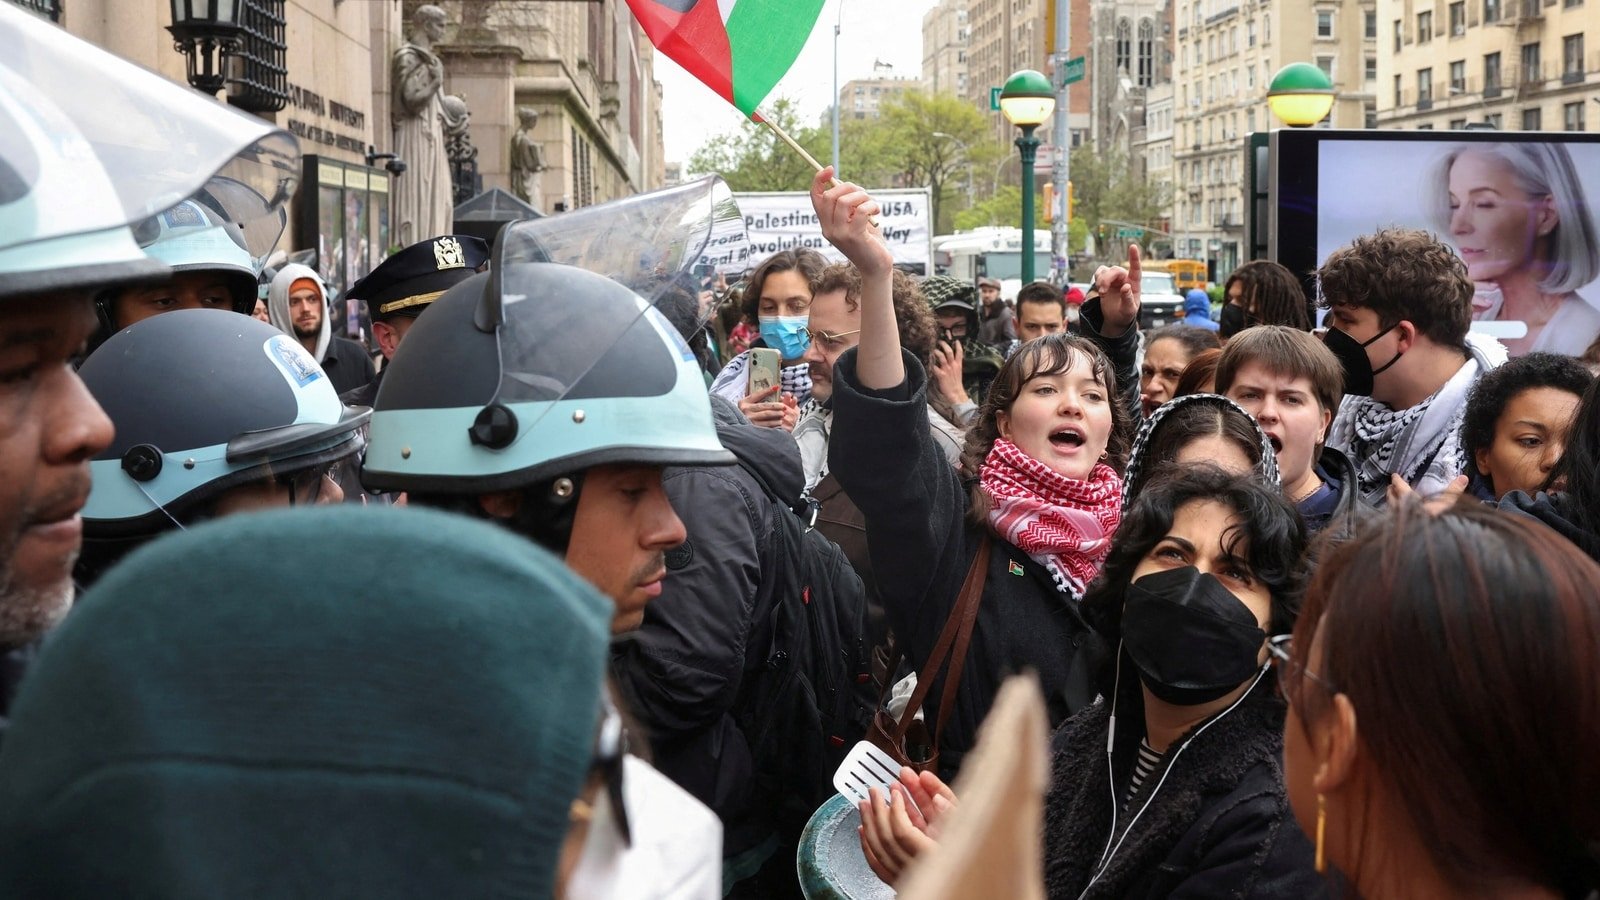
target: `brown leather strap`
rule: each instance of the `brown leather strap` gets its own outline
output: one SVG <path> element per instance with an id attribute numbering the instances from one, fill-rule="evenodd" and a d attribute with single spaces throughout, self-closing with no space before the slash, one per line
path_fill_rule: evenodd
<path id="1" fill-rule="evenodd" d="M 943 690 L 938 722 L 935 729 L 935 749 L 945 721 L 951 714 L 950 705 L 960 678 L 987 575 L 991 543 L 990 535 L 984 534 L 959 594 L 936 644 L 918 677 L 918 683 L 896 726 L 892 736 L 896 742 L 903 741 L 934 680 L 949 658 L 953 647 L 954 654 Z"/>

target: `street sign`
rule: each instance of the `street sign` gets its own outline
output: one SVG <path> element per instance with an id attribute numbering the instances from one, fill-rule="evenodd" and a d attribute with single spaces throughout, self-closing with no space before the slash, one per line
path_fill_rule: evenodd
<path id="1" fill-rule="evenodd" d="M 1085 56 L 1080 56 L 1066 61 L 1063 73 L 1063 84 L 1069 85 L 1085 78 Z"/>
<path id="2" fill-rule="evenodd" d="M 1144 233 L 1143 229 L 1133 228 L 1118 228 L 1115 235 L 1119 239 L 1126 239 L 1137 240 L 1142 238 Z"/>
<path id="3" fill-rule="evenodd" d="M 1003 88 L 999 87 L 990 87 L 990 111 L 1001 111 L 1000 99 Z"/>

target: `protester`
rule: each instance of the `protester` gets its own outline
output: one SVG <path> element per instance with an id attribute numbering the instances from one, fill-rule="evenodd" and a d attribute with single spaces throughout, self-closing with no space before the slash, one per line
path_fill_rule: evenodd
<path id="1" fill-rule="evenodd" d="M 1260 325 L 1282 325 L 1310 332 L 1314 320 L 1313 309 L 1299 280 L 1292 272 L 1280 264 L 1269 260 L 1252 260 L 1236 268 L 1225 282 L 1224 295 L 1226 300 L 1219 318 L 1219 335 L 1224 341 L 1248 327 Z"/>
<path id="2" fill-rule="evenodd" d="M 1311 334 L 1285 325 L 1250 327 L 1230 340 L 1217 361 L 1216 389 L 1251 413 L 1270 439 L 1280 467 L 1284 492 L 1295 503 L 1312 532 L 1319 532 L 1333 523 L 1347 536 L 1357 514 L 1365 507 L 1356 488 L 1353 466 L 1341 452 L 1325 444 L 1328 430 L 1342 399 L 1343 372 L 1335 355 Z"/>
<path id="3" fill-rule="evenodd" d="M 832 471 L 866 516 L 874 576 L 892 627 L 912 669 L 921 670 L 956 600 L 960 585 L 983 545 L 993 545 L 972 637 L 971 660 L 955 689 L 954 707 L 924 710 L 941 732 L 939 770 L 946 774 L 956 771 L 1004 675 L 1023 667 L 1035 667 L 1056 722 L 1092 701 L 1087 684 L 1067 678 L 1086 627 L 1077 609 L 1078 598 L 1098 569 L 1120 518 L 1121 480 L 1117 473 L 1126 455 L 1128 435 L 1113 363 L 1091 339 L 1060 333 L 1029 342 L 1003 366 L 967 438 L 963 472 L 977 478 L 971 486 L 952 470 L 926 427 L 927 376 L 920 362 L 900 345 L 892 314 L 892 255 L 869 221 L 878 205 L 851 183 L 829 188 L 831 171 L 826 168 L 812 185 L 812 198 L 825 235 L 862 273 L 860 342 L 835 362 L 833 391 L 834 427 L 828 452 Z M 1103 329 L 1125 370 L 1136 339 L 1138 295 L 1124 280 L 1106 277 Z M 1100 303 L 1093 303 L 1084 317 L 1101 321 Z"/>
<path id="4" fill-rule="evenodd" d="M 1425 231 L 1392 228 L 1361 237 L 1331 254 L 1318 272 L 1323 305 L 1329 309 L 1326 344 L 1342 365 L 1345 399 L 1333 421 L 1327 444 L 1348 456 L 1356 471 L 1356 488 L 1365 502 L 1376 507 L 1387 502 L 1391 483 L 1427 496 L 1449 487 L 1465 467 L 1459 437 L 1468 395 L 1477 379 L 1506 360 L 1505 348 L 1491 338 L 1469 333 L 1472 287 L 1465 266 L 1450 248 Z"/>
<path id="5" fill-rule="evenodd" d="M 1017 340 L 1007 351 L 1007 357 L 1023 342 L 1064 330 L 1066 326 L 1067 302 L 1060 288 L 1047 282 L 1035 282 L 1022 287 L 1017 296 Z"/>
<path id="6" fill-rule="evenodd" d="M 977 410 L 1005 360 L 1004 345 L 996 346 L 982 340 L 978 307 L 974 301 L 972 286 L 951 276 L 936 275 L 923 279 L 921 289 L 936 320 L 939 340 L 934 348 L 929 373 L 939 401 L 950 410 L 950 421 L 961 427 L 968 427 L 976 416 Z"/>
<path id="7" fill-rule="evenodd" d="M 86 596 L 42 654 L 18 698 L 15 721 L 0 761 L 0 892 L 8 897 L 183 896 L 344 896 L 720 897 L 719 827 L 707 810 L 635 757 L 603 689 L 609 604 L 552 558 L 499 529 L 433 511 L 341 507 L 230 518 L 159 542 L 118 568 Z"/>
<path id="8" fill-rule="evenodd" d="M 1123 508 L 1125 513 L 1148 483 L 1178 469 L 1208 463 L 1231 473 L 1241 474 L 1253 472 L 1272 485 L 1279 484 L 1279 470 L 1269 437 L 1249 414 L 1228 398 L 1212 394 L 1194 394 L 1169 401 L 1142 422 L 1135 438 L 1124 474 Z"/>
<path id="9" fill-rule="evenodd" d="M 448 288 L 472 276 L 488 262 L 489 247 L 482 239 L 467 235 L 444 235 L 425 240 L 392 254 L 348 290 L 346 297 L 365 302 L 372 324 L 372 336 L 385 360 L 392 359 L 402 339 L 420 314 Z M 371 407 L 375 400 L 383 374 L 381 369 L 371 381 L 344 395 L 342 399 L 351 405 Z"/>
<path id="10" fill-rule="evenodd" d="M 367 386 L 375 379 L 375 367 L 362 345 L 350 339 L 333 335 L 326 289 L 319 275 L 312 268 L 291 262 L 277 272 L 269 289 L 268 306 L 272 324 L 284 333 L 298 340 L 326 374 L 337 392 L 342 395 Z"/>
<path id="11" fill-rule="evenodd" d="M 1533 517 L 1553 529 L 1595 559 L 1600 560 L 1600 379 L 1590 383 L 1583 395 L 1571 425 L 1565 449 L 1545 485 L 1535 495 L 1515 491 L 1502 496 L 1499 508 Z"/>
<path id="12" fill-rule="evenodd" d="M 817 528 L 839 545 L 871 592 L 874 584 L 863 514 L 830 471 L 828 456 L 834 417 L 832 407 L 834 364 L 844 352 L 858 344 L 862 325 L 862 275 L 852 264 L 835 264 L 825 269 L 814 286 L 809 347 L 806 353 L 813 384 L 812 400 L 808 401 L 793 432 L 804 467 L 804 491 L 819 503 Z M 926 366 L 934 350 L 934 320 L 916 282 L 897 269 L 892 274 L 891 296 L 900 344 Z M 928 405 L 927 412 L 929 435 L 951 467 L 959 464 L 965 435 Z"/>
<path id="13" fill-rule="evenodd" d="M 1600 766 L 1593 751 L 1594 734 L 1600 733 L 1600 567 L 1543 526 L 1470 503 L 1428 508 L 1411 499 L 1337 550 L 1321 565 L 1279 672 L 1291 710 L 1284 725 L 1285 773 L 1295 817 L 1316 843 L 1318 866 L 1336 870 L 1349 882 L 1350 895 L 1376 900 L 1424 897 L 1592 897 L 1600 885 Z"/>
<path id="14" fill-rule="evenodd" d="M 1176 324 L 1157 329 L 1145 335 L 1143 360 L 1140 365 L 1140 405 L 1142 417 L 1148 417 L 1163 404 L 1172 399 L 1185 368 L 1196 356 L 1208 349 L 1216 349 L 1219 345 L 1216 334 L 1202 329 Z"/>
<path id="15" fill-rule="evenodd" d="M 1200 465 L 1154 483 L 1131 507 L 1102 573 L 1083 602 L 1097 633 L 1095 686 L 1105 699 L 1061 724 L 1052 738 L 1053 774 L 1045 808 L 1044 876 L 1050 898 L 1315 897 L 1324 895 L 1309 842 L 1291 826 L 1282 765 L 1285 705 L 1266 676 L 1271 641 L 1285 639 L 1296 621 L 1306 536 L 1296 513 L 1276 489 L 1255 478 Z M 937 778 L 903 771 L 885 806 L 874 789 L 871 804 L 862 804 L 862 846 L 877 874 L 893 883 L 909 859 L 935 850 L 938 842 L 908 814 L 907 795 L 921 808 L 942 812 L 957 800 Z"/>
<path id="16" fill-rule="evenodd" d="M 686 534 L 661 485 L 661 470 L 667 465 L 728 465 L 734 458 L 717 442 L 704 382 L 671 326 L 627 287 L 597 274 L 555 263 L 515 263 L 471 277 L 446 291 L 412 326 L 390 364 L 375 410 L 361 479 L 369 490 L 407 491 L 410 501 L 491 519 L 558 554 L 617 604 L 612 628 L 619 633 L 638 628 L 646 604 L 661 591 L 666 551 L 683 543 Z M 501 292 L 540 298 L 540 302 L 501 303 Z M 558 414 L 548 412 L 571 393 L 578 397 Z M 474 323 L 480 318 L 504 321 L 487 332 Z"/>
<path id="17" fill-rule="evenodd" d="M 812 249 L 783 250 L 764 260 L 745 282 L 742 303 L 744 322 L 759 327 L 761 346 L 779 351 L 782 357 L 780 390 L 770 390 L 766 396 L 747 396 L 749 356 L 748 350 L 735 356 L 715 378 L 709 392 L 734 402 L 754 424 L 793 430 L 799 406 L 809 400 L 812 386 L 808 366 L 803 357 L 807 347 L 808 313 L 812 298 L 811 286 L 828 262 Z"/>
<path id="18" fill-rule="evenodd" d="M 1010 305 L 1000 297 L 1001 283 L 992 277 L 979 277 L 978 282 L 982 318 L 980 330 L 974 335 L 979 342 L 992 347 L 1004 347 L 1017 338 L 1016 317 Z"/>
<path id="19" fill-rule="evenodd" d="M 1466 489 L 1481 500 L 1493 502 L 1516 490 L 1532 495 L 1543 489 L 1562 454 L 1582 395 L 1594 378 L 1587 368 L 1570 356 L 1537 352 L 1513 359 L 1479 379 L 1468 398 L 1460 440 L 1469 481 Z"/>
<path id="20" fill-rule="evenodd" d="M 1215 384 L 1215 375 L 1218 361 L 1221 355 L 1221 349 L 1213 348 L 1202 351 L 1193 357 L 1183 371 L 1174 390 L 1174 398 L 1199 393 L 1216 393 Z"/>
<path id="21" fill-rule="evenodd" d="M 1214 332 L 1218 332 L 1220 326 L 1210 318 L 1210 298 L 1204 290 L 1197 288 L 1191 288 L 1185 295 L 1185 302 L 1184 307 L 1185 315 L 1181 324 L 1197 327 Z"/>
<path id="22" fill-rule="evenodd" d="M 251 314 L 253 318 L 264 323 L 271 324 L 270 315 L 267 306 L 266 298 L 263 296 L 257 298 L 254 304 L 253 311 Z"/>

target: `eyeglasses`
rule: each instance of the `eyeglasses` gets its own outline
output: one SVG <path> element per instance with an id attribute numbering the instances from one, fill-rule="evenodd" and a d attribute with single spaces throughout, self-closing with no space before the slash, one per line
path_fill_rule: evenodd
<path id="1" fill-rule="evenodd" d="M 323 481 L 336 479 L 339 474 L 338 461 L 274 476 L 274 482 L 290 491 L 289 503 L 290 507 L 302 505 L 315 505 L 320 499 Z"/>
<path id="2" fill-rule="evenodd" d="M 1292 636 L 1285 634 L 1272 637 L 1267 644 L 1267 649 L 1277 673 L 1279 692 L 1286 699 L 1291 696 L 1290 689 L 1293 685 L 1298 684 L 1303 675 L 1332 695 L 1338 693 L 1337 688 L 1329 681 L 1307 668 L 1303 662 L 1294 658 L 1292 651 Z"/>
<path id="3" fill-rule="evenodd" d="M 835 334 L 824 331 L 814 330 L 807 328 L 806 333 L 810 340 L 830 345 L 838 343 L 844 338 L 859 333 L 861 329 Z"/>

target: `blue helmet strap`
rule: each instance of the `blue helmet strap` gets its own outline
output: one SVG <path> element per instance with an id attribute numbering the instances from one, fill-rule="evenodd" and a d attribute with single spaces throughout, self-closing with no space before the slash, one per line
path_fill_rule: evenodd
<path id="1" fill-rule="evenodd" d="M 569 545 L 583 482 L 583 471 L 538 482 L 523 489 L 521 502 L 516 513 L 502 524 L 555 554 L 564 556 Z"/>

